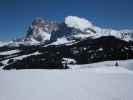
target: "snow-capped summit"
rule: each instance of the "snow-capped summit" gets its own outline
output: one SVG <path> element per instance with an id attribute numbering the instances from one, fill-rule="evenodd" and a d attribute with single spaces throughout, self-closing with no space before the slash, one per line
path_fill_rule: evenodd
<path id="1" fill-rule="evenodd" d="M 35 18 L 37 19 L 33 20 L 32 24 L 29 28 L 27 32 L 26 39 L 27 41 L 27 39 L 30 40 L 41 42 L 46 42 L 44 41 L 50 40 L 51 35 L 46 29 L 45 25 L 45 21 L 41 18 Z"/>
<path id="2" fill-rule="evenodd" d="M 12 43 L 9 45 L 15 46 L 19 46 L 20 44 L 27 45 L 34 45 L 42 43 L 48 43 L 46 42 L 50 41 L 51 37 L 51 32 L 57 30 L 57 23 L 53 21 L 49 21 L 45 20 L 42 18 L 39 17 L 33 20 L 31 25 L 29 27 L 26 33 L 26 34 L 27 35 L 22 38 L 17 39 Z"/>

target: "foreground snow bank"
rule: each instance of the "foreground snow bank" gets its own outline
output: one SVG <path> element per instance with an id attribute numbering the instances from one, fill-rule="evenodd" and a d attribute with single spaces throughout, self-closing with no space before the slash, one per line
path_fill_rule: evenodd
<path id="1" fill-rule="evenodd" d="M 96 68 L 73 70 L 25 70 L 17 71 L 13 70 L 9 71 L 0 71 L 0 100 L 132 100 L 133 96 L 132 94 L 133 92 L 133 72 L 126 70 L 128 69 L 120 68 L 116 68 L 117 71 L 115 73 L 111 73 L 116 69 L 114 68 L 103 67 L 101 68 Z M 110 74 L 109 70 L 112 71 Z"/>
<path id="2" fill-rule="evenodd" d="M 104 66 L 105 68 L 108 67 L 107 69 L 108 69 L 110 73 L 111 70 L 109 68 L 113 69 L 114 67 L 114 71 L 112 72 L 116 71 L 116 67 L 115 69 L 116 66 L 115 65 L 117 61 L 118 65 L 119 66 L 117 66 L 119 70 L 117 70 L 121 72 L 120 69 L 122 70 L 122 68 L 127 68 L 125 69 L 132 70 L 133 72 L 133 60 L 132 59 L 130 60 L 126 60 L 112 61 L 106 61 L 89 64 L 79 65 L 70 65 L 68 66 L 72 69 L 81 69 L 88 68 L 86 69 L 91 68 L 96 68 L 94 69 L 98 68 L 99 69 L 100 67 L 100 71 L 102 67 L 104 70 Z"/>

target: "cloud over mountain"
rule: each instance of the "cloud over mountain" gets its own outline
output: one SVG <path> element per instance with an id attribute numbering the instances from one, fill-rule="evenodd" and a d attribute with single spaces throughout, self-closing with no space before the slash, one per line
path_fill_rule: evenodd
<path id="1" fill-rule="evenodd" d="M 75 16 L 69 16 L 65 18 L 65 25 L 66 23 L 68 27 L 77 28 L 75 29 L 80 29 L 81 31 L 85 31 L 84 30 L 93 26 L 91 22 L 84 18 L 82 18 Z"/>

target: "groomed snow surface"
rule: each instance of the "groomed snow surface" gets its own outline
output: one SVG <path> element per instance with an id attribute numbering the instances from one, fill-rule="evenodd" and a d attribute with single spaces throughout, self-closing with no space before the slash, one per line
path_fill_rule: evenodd
<path id="1" fill-rule="evenodd" d="M 133 60 L 127 60 L 125 61 L 119 61 L 119 65 L 118 67 L 114 66 L 115 62 L 116 61 L 110 61 L 92 64 L 84 65 L 73 65 L 69 66 L 73 69 L 63 70 L 22 70 L 0 71 L 0 100 L 133 100 L 133 94 L 132 96 L 133 90 L 133 71 L 131 67 L 133 67 Z"/>

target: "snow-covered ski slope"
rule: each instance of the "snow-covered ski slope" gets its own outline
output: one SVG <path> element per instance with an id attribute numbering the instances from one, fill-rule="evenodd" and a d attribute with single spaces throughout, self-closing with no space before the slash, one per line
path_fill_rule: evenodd
<path id="1" fill-rule="evenodd" d="M 71 66 L 71 68 L 77 67 L 75 69 L 61 70 L 13 70 L 7 71 L 1 70 L 0 73 L 0 100 L 133 100 L 133 69 L 132 71 L 133 60 L 127 60 L 125 61 L 119 61 L 119 66 L 117 67 L 114 66 L 115 61 L 110 61 L 92 64 L 84 65 L 79 65 Z"/>

